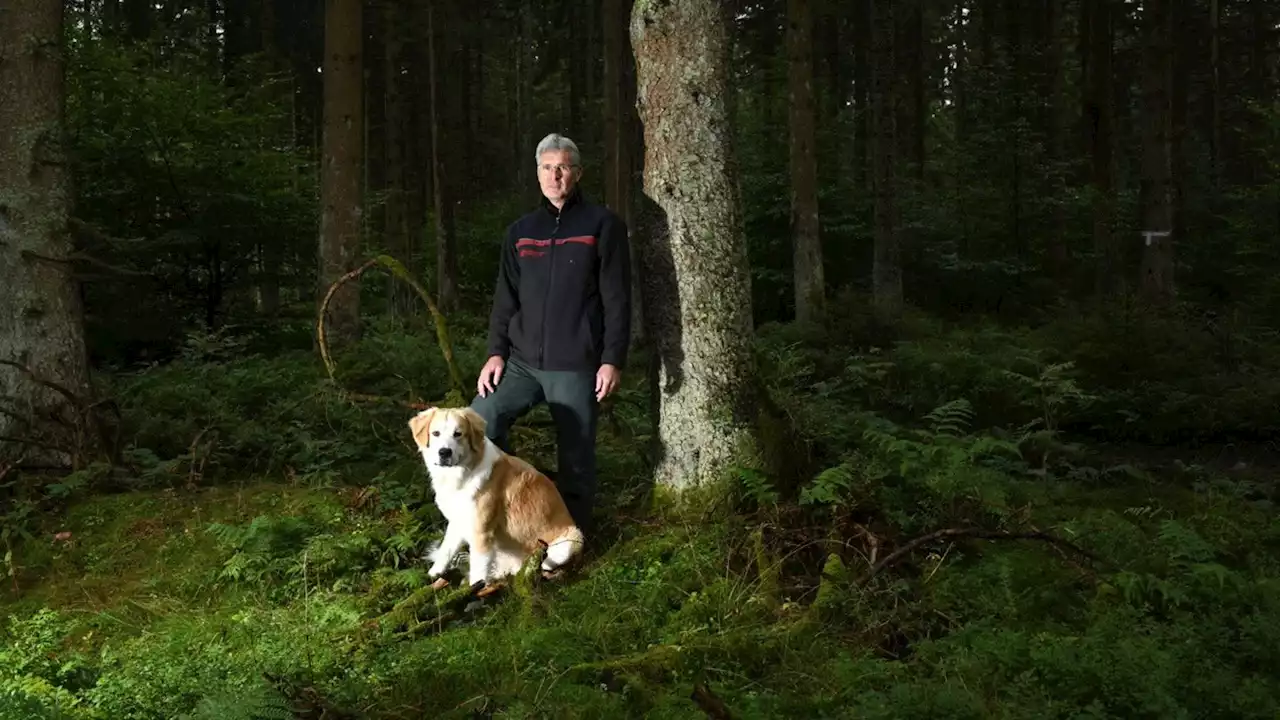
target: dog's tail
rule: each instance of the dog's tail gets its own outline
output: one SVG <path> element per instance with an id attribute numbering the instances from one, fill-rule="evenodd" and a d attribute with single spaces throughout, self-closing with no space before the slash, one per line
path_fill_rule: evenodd
<path id="1" fill-rule="evenodd" d="M 553 571 L 564 565 L 581 552 L 584 544 L 584 536 L 580 529 L 575 526 L 572 526 L 548 542 L 545 557 L 541 565 L 542 570 L 549 572 Z"/>

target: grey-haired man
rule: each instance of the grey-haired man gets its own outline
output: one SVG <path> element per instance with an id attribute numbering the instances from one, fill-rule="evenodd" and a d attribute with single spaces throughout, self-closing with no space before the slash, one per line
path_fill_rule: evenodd
<path id="1" fill-rule="evenodd" d="M 554 132 L 541 140 L 535 151 L 538 178 L 543 197 L 538 207 L 508 226 L 501 254 L 488 335 L 488 358 L 480 373 L 472 406 L 487 422 L 487 436 L 507 450 L 510 425 L 539 403 L 547 402 L 557 430 L 558 469 L 555 480 L 577 525 L 589 533 L 597 486 L 595 445 L 599 403 L 616 389 L 627 358 L 631 327 L 631 270 L 627 227 L 616 213 L 585 198 L 578 185 L 582 175 L 581 157 L 575 142 Z"/>

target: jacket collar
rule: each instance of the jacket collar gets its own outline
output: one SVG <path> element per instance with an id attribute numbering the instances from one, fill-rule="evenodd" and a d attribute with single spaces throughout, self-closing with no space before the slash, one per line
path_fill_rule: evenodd
<path id="1" fill-rule="evenodd" d="M 572 192 L 566 199 L 563 208 L 558 209 L 542 194 L 540 202 L 541 207 L 553 216 L 558 216 L 569 210 L 569 209 L 585 200 L 580 186 L 575 186 Z"/>

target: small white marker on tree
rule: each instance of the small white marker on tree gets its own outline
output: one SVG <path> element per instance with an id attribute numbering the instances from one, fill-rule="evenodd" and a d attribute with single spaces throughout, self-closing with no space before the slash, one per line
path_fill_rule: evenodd
<path id="1" fill-rule="evenodd" d="M 1140 232 L 1144 237 L 1144 245 L 1150 246 L 1155 242 L 1154 238 L 1161 238 L 1169 236 L 1172 232 L 1167 230 L 1163 231 L 1145 230 Z"/>

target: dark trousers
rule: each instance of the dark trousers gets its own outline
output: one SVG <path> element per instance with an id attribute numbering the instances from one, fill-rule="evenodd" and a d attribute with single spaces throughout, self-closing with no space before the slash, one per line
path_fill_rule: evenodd
<path id="1" fill-rule="evenodd" d="M 588 371 L 540 371 L 512 358 L 507 360 L 497 387 L 486 397 L 475 396 L 470 406 L 486 420 L 488 437 L 505 451 L 510 452 L 508 431 L 518 419 L 542 401 L 547 403 L 556 428 L 558 463 L 555 482 L 576 524 L 585 532 L 589 530 L 597 486 L 595 445 L 598 414 L 595 386 L 596 373 Z"/>

